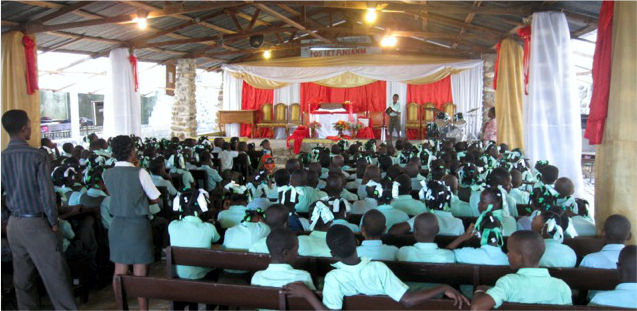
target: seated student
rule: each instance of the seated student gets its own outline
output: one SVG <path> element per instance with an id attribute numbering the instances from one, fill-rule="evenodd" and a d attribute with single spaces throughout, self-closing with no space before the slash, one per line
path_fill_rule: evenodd
<path id="1" fill-rule="evenodd" d="M 431 181 L 427 183 L 427 189 L 422 198 L 424 200 L 427 207 L 437 218 L 440 230 L 438 234 L 443 235 L 457 236 L 464 234 L 464 226 L 461 219 L 454 217 L 449 210 L 452 196 L 450 189 L 441 181 Z M 409 221 L 410 227 L 413 227 L 413 218 Z"/>
<path id="2" fill-rule="evenodd" d="M 238 152 L 236 151 L 231 150 L 231 146 L 230 143 L 224 142 L 222 146 L 222 150 L 223 151 L 219 152 L 220 168 L 222 172 L 227 170 L 231 170 L 233 166 L 233 162 L 236 157 L 238 156 Z"/>
<path id="3" fill-rule="evenodd" d="M 480 200 L 478 204 L 478 210 L 481 215 L 485 213 L 491 212 L 501 223 L 503 228 L 503 236 L 509 236 L 516 231 L 516 223 L 514 218 L 509 216 L 505 216 L 502 207 L 503 198 L 504 198 L 502 191 L 498 189 L 491 187 L 487 187 L 482 191 L 480 196 Z"/>
<path id="4" fill-rule="evenodd" d="M 45 151 L 51 161 L 56 160 L 60 155 L 59 151 L 57 148 L 57 144 L 53 142 L 48 138 L 47 139 L 46 137 L 41 139 L 41 147 L 40 149 Z"/>
<path id="5" fill-rule="evenodd" d="M 580 263 L 580 267 L 584 267 L 602 269 L 616 269 L 620 252 L 624 249 L 624 243 L 631 239 L 631 225 L 629 220 L 625 217 L 621 215 L 616 214 L 608 217 L 605 222 L 602 232 L 602 235 L 605 241 L 605 245 L 600 251 L 586 255 Z"/>
<path id="6" fill-rule="evenodd" d="M 565 177 L 556 179 L 554 187 L 558 194 L 556 205 L 560 206 L 562 210 L 566 212 L 570 219 L 570 224 L 566 234 L 571 237 L 580 236 L 596 236 L 596 230 L 594 221 L 588 217 L 584 216 L 580 216 L 578 205 L 573 195 L 574 193 L 574 185 L 570 179 Z"/>
<path id="7" fill-rule="evenodd" d="M 619 254 L 617 265 L 617 270 L 620 276 L 620 283 L 616 286 L 614 290 L 608 291 L 601 291 L 595 294 L 589 305 L 598 306 L 618 307 L 623 308 L 637 309 L 637 295 L 634 294 L 637 292 L 637 246 L 633 245 L 627 245 Z"/>
<path id="8" fill-rule="evenodd" d="M 499 167 L 494 169 L 488 174 L 486 182 L 488 186 L 498 189 L 502 194 L 502 206 L 503 216 L 512 217 L 517 217 L 517 205 L 514 199 L 508 195 L 508 192 L 511 188 L 511 176 L 509 172 L 503 168 Z M 473 195 L 470 202 L 470 205 L 474 208 L 475 201 Z"/>
<path id="9" fill-rule="evenodd" d="M 420 166 L 417 162 L 413 161 L 409 161 L 405 167 L 405 170 L 411 181 L 411 185 L 412 191 L 420 191 L 422 187 L 421 182 L 426 179 L 425 177 L 420 174 Z"/>
<path id="10" fill-rule="evenodd" d="M 328 195 L 327 194 L 327 193 L 323 191 L 318 188 L 319 179 L 319 175 L 316 171 L 309 169 L 307 172 L 307 186 L 313 189 L 317 198 L 322 198 Z"/>
<path id="11" fill-rule="evenodd" d="M 393 272 L 383 263 L 378 261 L 372 261 L 368 258 L 358 256 L 356 249 L 356 238 L 349 228 L 339 225 L 331 227 L 326 237 L 331 253 L 339 262 L 334 265 L 335 269 L 326 274 L 322 293 L 323 297 L 321 302 L 314 293 L 301 283 L 288 284 L 285 288 L 288 293 L 305 298 L 315 310 L 343 309 L 343 297 L 361 294 L 366 295 L 386 295 L 408 307 L 412 307 L 440 294 L 443 294 L 452 299 L 459 308 L 464 304 L 468 304 L 468 300 L 453 288 L 447 285 L 443 285 L 426 290 L 408 292 L 409 287 L 397 278 Z"/>
<path id="12" fill-rule="evenodd" d="M 62 145 L 62 152 L 60 155 L 60 157 L 65 158 L 69 158 L 72 156 L 72 152 L 74 148 L 74 147 L 73 143 L 67 142 Z"/>
<path id="13" fill-rule="evenodd" d="M 194 178 L 187 168 L 186 164 L 187 162 L 185 156 L 186 150 L 174 150 L 172 155 L 168 159 L 165 163 L 167 169 L 169 169 L 169 173 L 173 174 L 177 174 L 181 176 L 183 188 L 191 188 L 194 182 Z"/>
<path id="14" fill-rule="evenodd" d="M 216 169 L 212 168 L 212 164 L 210 152 L 204 151 L 199 154 L 199 161 L 200 163 L 197 169 L 206 171 L 207 179 L 208 191 L 214 191 L 216 188 L 218 183 L 219 183 L 223 180 Z"/>
<path id="15" fill-rule="evenodd" d="M 326 186 L 324 189 L 327 193 L 326 187 L 327 188 L 327 180 L 334 178 L 336 178 L 340 179 L 343 186 L 346 184 L 346 178 L 342 171 L 340 170 L 335 169 L 331 169 L 329 173 L 328 174 L 326 181 Z M 341 187 L 341 191 L 338 195 L 345 200 L 350 201 L 354 201 L 358 200 L 358 196 L 355 194 L 350 192 L 346 189 L 343 187 Z"/>
<path id="16" fill-rule="evenodd" d="M 175 201 L 173 209 L 178 211 L 181 217 L 177 220 L 173 220 L 168 226 L 168 230 L 171 246 L 190 247 L 210 249 L 213 243 L 217 242 L 220 238 L 215 226 L 210 223 L 202 221 L 200 217 L 207 209 L 207 203 L 205 198 L 199 198 L 203 195 L 198 191 L 189 191 L 180 195 Z M 176 269 L 177 275 L 181 278 L 195 280 L 204 278 L 212 269 L 201 267 L 177 265 Z"/>
<path id="17" fill-rule="evenodd" d="M 512 169 L 510 172 L 511 176 L 511 182 L 512 186 L 509 192 L 509 196 L 513 198 L 517 204 L 528 204 L 530 195 L 527 191 L 523 190 L 522 177 L 521 172 L 516 169 Z"/>
<path id="18" fill-rule="evenodd" d="M 391 261 L 396 260 L 396 254 L 398 250 L 397 246 L 383 244 L 381 238 L 386 229 L 385 225 L 386 221 L 384 215 L 377 210 L 370 210 L 364 214 L 362 219 L 361 232 L 364 238 L 360 246 L 356 249 L 359 256 L 369 258 L 373 260 L 389 260 Z"/>
<path id="19" fill-rule="evenodd" d="M 367 185 L 370 180 L 377 182 L 377 183 L 381 181 L 381 176 L 380 169 L 375 164 L 366 166 L 362 181 L 356 192 L 360 199 L 365 199 L 367 196 Z"/>
<path id="20" fill-rule="evenodd" d="M 251 285 L 275 287 L 282 287 L 290 283 L 297 282 L 301 282 L 311 290 L 316 290 L 311 275 L 306 271 L 295 269 L 291 266 L 296 260 L 298 256 L 299 242 L 296 234 L 288 230 L 282 228 L 278 228 L 270 233 L 266 239 L 267 249 L 271 257 L 271 262 L 265 270 L 255 272 L 251 280 Z"/>
<path id="21" fill-rule="evenodd" d="M 170 197 L 176 196 L 178 192 L 176 188 L 175 188 L 170 180 L 170 177 L 166 171 L 164 161 L 161 157 L 151 160 L 149 167 L 151 178 L 155 186 L 160 187 L 166 187 Z"/>
<path id="22" fill-rule="evenodd" d="M 384 181 L 381 183 L 375 183 L 367 187 L 368 194 L 368 198 L 372 198 L 376 199 L 377 203 L 376 209 L 382 213 L 385 217 L 386 221 L 386 232 L 393 226 L 398 223 L 401 223 L 406 221 L 410 218 L 406 213 L 400 210 L 394 208 L 389 204 L 392 199 L 392 183 L 388 181 Z"/>
<path id="23" fill-rule="evenodd" d="M 397 254 L 397 260 L 402 261 L 418 262 L 441 263 L 454 263 L 455 261 L 454 253 L 450 250 L 446 249 L 440 249 L 434 241 L 435 237 L 439 232 L 438 222 L 435 215 L 430 213 L 424 213 L 417 216 L 414 221 L 414 232 L 413 232 L 416 242 L 413 246 L 404 246 L 400 248 Z"/>
<path id="24" fill-rule="evenodd" d="M 334 170 L 339 171 L 342 173 L 346 180 L 350 179 L 350 174 L 346 172 L 343 168 L 345 165 L 345 161 L 343 156 L 339 154 L 338 155 L 334 155 L 331 160 L 331 163 L 329 167 L 329 170 Z"/>
<path id="25" fill-rule="evenodd" d="M 297 191 L 295 187 L 288 186 L 284 186 L 280 188 L 283 191 L 279 192 L 279 200 L 280 204 L 286 207 L 288 211 L 288 215 L 287 228 L 294 232 L 306 231 L 310 230 L 310 224 L 308 220 L 298 215 L 296 211 L 296 205 L 298 204 L 301 197 L 301 192 Z"/>
<path id="26" fill-rule="evenodd" d="M 318 196 L 322 194 L 318 190 L 311 187 L 307 186 L 307 171 L 302 169 L 297 169 L 291 174 L 290 181 L 290 187 L 294 187 L 298 195 L 298 202 L 295 206 L 296 211 L 300 213 L 307 213 L 311 204 L 317 201 L 323 197 Z"/>
<path id="27" fill-rule="evenodd" d="M 224 190 L 228 191 L 227 198 L 224 202 L 224 210 L 220 211 L 217 216 L 217 220 L 222 228 L 225 229 L 232 227 L 240 223 L 244 218 L 248 199 L 247 196 L 247 189 L 245 186 L 241 186 L 232 181 L 224 186 Z"/>
<path id="28" fill-rule="evenodd" d="M 351 206 L 348 201 L 340 196 L 343 189 L 344 181 L 341 175 L 337 173 L 336 175 L 329 174 L 326 187 L 327 197 L 322 198 L 320 202 L 322 202 L 330 208 L 334 215 L 334 220 L 332 221 L 332 225 L 338 224 L 347 226 L 354 232 L 360 232 L 359 226 L 346 221 L 347 215 L 351 209 Z"/>
<path id="29" fill-rule="evenodd" d="M 287 160 L 285 165 L 285 169 L 286 169 L 289 175 L 291 175 L 295 170 L 303 168 L 301 167 L 301 163 L 298 160 L 298 159 L 293 158 Z"/>
<path id="30" fill-rule="evenodd" d="M 361 200 L 354 202 L 352 206 L 351 214 L 364 214 L 369 211 L 377 208 L 377 199 L 373 196 L 369 196 L 366 194 L 365 198 Z M 367 193 L 367 189 L 369 186 L 371 191 L 372 195 L 377 187 L 382 193 L 382 185 L 376 181 L 370 180 L 364 185 Z"/>
<path id="31" fill-rule="evenodd" d="M 356 162 L 356 178 L 352 181 L 348 182 L 345 186 L 345 190 L 346 189 L 351 192 L 355 193 L 360 197 L 361 197 L 359 193 L 358 195 L 358 190 L 362 183 L 366 168 L 367 168 L 368 164 L 367 160 L 365 158 L 361 157 Z"/>
<path id="32" fill-rule="evenodd" d="M 544 211 L 533 219 L 532 230 L 538 233 L 545 239 L 545 251 L 538 264 L 543 267 L 575 267 L 577 259 L 575 252 L 569 246 L 562 244 L 564 236 L 564 230 L 568 225 L 568 216 L 558 207 L 553 207 Z"/>
<path id="33" fill-rule="evenodd" d="M 460 216 L 465 216 L 467 217 L 473 214 L 470 207 L 468 202 L 465 202 L 459 199 L 458 194 L 458 179 L 453 175 L 444 175 L 441 180 L 444 184 L 450 188 L 451 192 L 451 196 L 450 211 L 452 215 L 457 217 Z"/>
<path id="34" fill-rule="evenodd" d="M 270 232 L 274 232 L 276 230 L 283 229 L 287 230 L 288 222 L 288 209 L 284 205 L 276 204 L 269 207 L 265 212 L 264 223 L 269 226 Z M 268 253 L 266 237 L 264 237 L 250 246 L 249 252 L 260 253 Z"/>
<path id="35" fill-rule="evenodd" d="M 326 242 L 326 234 L 332 224 L 334 217 L 331 208 L 322 201 L 316 201 L 311 208 L 311 217 L 312 221 L 309 228 L 312 232 L 308 235 L 299 236 L 299 255 L 304 256 L 331 257 L 331 254 Z"/>
<path id="36" fill-rule="evenodd" d="M 264 155 L 267 154 L 272 155 L 273 153 L 272 149 L 271 148 L 270 143 L 268 139 L 265 139 L 261 141 L 260 146 Z"/>
<path id="37" fill-rule="evenodd" d="M 275 187 L 274 187 L 277 193 L 277 197 L 278 203 L 281 203 L 280 198 L 281 200 L 281 194 L 283 191 L 287 191 L 289 186 L 290 180 L 290 175 L 286 169 L 277 169 L 279 170 L 275 171 L 273 175 L 275 183 Z M 278 189 L 281 188 L 281 190 Z"/>
<path id="38" fill-rule="evenodd" d="M 265 237 L 270 233 L 269 227 L 263 223 L 264 213 L 262 210 L 245 210 L 245 214 L 244 217 L 240 223 L 227 229 L 224 235 L 223 247 L 227 249 L 239 250 L 243 250 L 247 251 L 253 244 Z"/>
<path id="39" fill-rule="evenodd" d="M 558 195 L 554 188 L 554 182 L 558 179 L 559 175 L 559 170 L 556 166 L 545 164 L 547 165 L 541 165 L 538 169 L 540 173 L 539 179 L 533 186 L 532 190 L 530 194 L 530 204 L 534 200 L 536 200 L 538 196 L 541 196 L 545 191 L 549 191 L 554 193 Z M 537 167 L 541 161 L 537 161 L 536 165 Z"/>
<path id="40" fill-rule="evenodd" d="M 546 268 L 538 268 L 538 264 L 544 252 L 545 245 L 540 235 L 531 231 L 516 231 L 508 240 L 508 258 L 510 267 L 518 272 L 500 277 L 494 287 L 480 286 L 476 289 L 471 305 L 471 310 L 487 310 L 499 307 L 504 302 L 536 304 L 572 305 L 572 295 L 571 290 L 565 282 L 551 276 Z"/>
<path id="41" fill-rule="evenodd" d="M 80 199 L 80 203 L 84 209 L 89 209 L 98 210 L 102 202 L 108 195 L 106 192 L 107 190 L 102 179 L 103 167 L 97 166 L 86 170 L 85 182 L 88 188 L 87 192 L 82 195 Z"/>
<path id="42" fill-rule="evenodd" d="M 411 195 L 411 181 L 409 177 L 405 174 L 401 174 L 393 181 L 392 186 L 392 191 L 393 201 L 391 202 L 391 206 L 406 213 L 411 216 L 418 215 L 422 213 L 427 212 L 428 210 L 424 203 L 418 200 L 415 200 Z"/>
<path id="43" fill-rule="evenodd" d="M 502 227 L 500 221 L 489 212 L 477 220 L 477 226 L 470 225 L 464 234 L 460 236 L 447 246 L 447 248 L 454 251 L 455 258 L 457 263 L 475 264 L 482 265 L 509 265 L 508 259 L 507 255 L 503 252 L 502 247 L 504 243 L 502 232 Z M 457 248 L 460 244 L 473 238 L 476 235 L 480 240 L 480 248 L 469 247 Z"/>

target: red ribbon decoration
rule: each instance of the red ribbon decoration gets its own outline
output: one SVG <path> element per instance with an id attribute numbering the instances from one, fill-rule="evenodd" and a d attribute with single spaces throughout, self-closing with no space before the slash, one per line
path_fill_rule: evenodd
<path id="1" fill-rule="evenodd" d="M 496 58 L 494 68 L 493 88 L 495 91 L 497 88 L 498 70 L 498 66 L 500 55 L 500 47 L 501 47 L 500 43 L 497 43 L 496 46 Z"/>
<path id="2" fill-rule="evenodd" d="M 37 61 L 36 57 L 35 50 L 36 45 L 34 40 L 30 36 L 25 35 L 22 40 L 25 50 L 26 70 L 26 74 L 27 94 L 31 95 L 35 93 L 35 91 L 39 89 L 38 82 L 37 65 Z"/>
<path id="3" fill-rule="evenodd" d="M 524 40 L 523 61 L 524 88 L 525 95 L 528 95 L 528 85 L 529 75 L 530 55 L 531 33 L 531 26 L 527 25 L 527 26 L 521 28 L 517 30 L 518 35 Z"/>
<path id="4" fill-rule="evenodd" d="M 138 83 L 137 64 L 137 58 L 131 53 L 129 56 L 129 61 L 132 67 L 133 74 L 134 80 L 134 89 L 136 93 L 138 90 Z"/>

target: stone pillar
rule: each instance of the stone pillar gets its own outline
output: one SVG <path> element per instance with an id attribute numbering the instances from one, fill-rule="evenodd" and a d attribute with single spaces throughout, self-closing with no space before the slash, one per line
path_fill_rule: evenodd
<path id="1" fill-rule="evenodd" d="M 487 113 L 488 109 L 495 106 L 495 90 L 493 87 L 493 81 L 495 73 L 495 66 L 496 54 L 483 54 L 482 58 L 484 62 L 483 73 L 484 77 L 483 84 L 483 122 L 486 122 L 487 118 Z"/>
<path id="2" fill-rule="evenodd" d="M 181 139 L 197 137 L 196 100 L 196 88 L 195 84 L 196 70 L 196 63 L 195 59 L 181 59 L 177 61 L 176 72 L 175 96 L 175 101 L 173 105 L 171 128 L 171 135 Z"/>

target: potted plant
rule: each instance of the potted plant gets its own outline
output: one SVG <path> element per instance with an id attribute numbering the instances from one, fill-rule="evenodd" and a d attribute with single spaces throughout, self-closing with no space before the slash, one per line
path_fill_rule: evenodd
<path id="1" fill-rule="evenodd" d="M 333 124 L 333 128 L 338 131 L 338 136 L 344 136 L 343 131 L 348 129 L 349 128 L 349 124 L 346 122 L 342 120 L 338 121 Z"/>
<path id="2" fill-rule="evenodd" d="M 352 133 L 351 133 L 353 137 L 357 137 L 357 135 L 358 131 L 364 127 L 364 126 L 361 122 L 357 121 L 348 124 L 349 128 L 350 129 Z"/>

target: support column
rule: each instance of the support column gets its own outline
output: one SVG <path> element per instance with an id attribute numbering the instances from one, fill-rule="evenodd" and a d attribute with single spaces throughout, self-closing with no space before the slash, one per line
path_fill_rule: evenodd
<path id="1" fill-rule="evenodd" d="M 634 158 L 637 153 L 637 127 L 634 118 L 637 114 L 635 79 L 637 72 L 637 53 L 634 48 L 637 43 L 637 39 L 634 34 L 637 29 L 637 3 L 617 1 L 614 6 L 612 65 L 608 107 L 602 144 L 597 147 L 596 155 L 595 206 L 595 216 L 598 233 L 602 230 L 605 219 L 612 214 L 620 214 L 626 216 L 632 224 L 633 245 L 637 234 L 637 211 L 635 207 L 634 198 L 637 187 L 637 163 Z"/>
<path id="2" fill-rule="evenodd" d="M 196 63 L 195 59 L 181 59 L 177 61 L 176 72 L 175 97 L 175 102 L 173 105 L 173 109 L 171 127 L 171 136 L 178 137 L 181 139 L 197 137 L 196 100 L 196 88 L 195 84 L 196 70 Z"/>
<path id="3" fill-rule="evenodd" d="M 71 138 L 77 142 L 81 141 L 80 125 L 79 106 L 79 95 L 76 90 L 69 91 L 70 107 L 70 112 L 71 134 Z"/>

